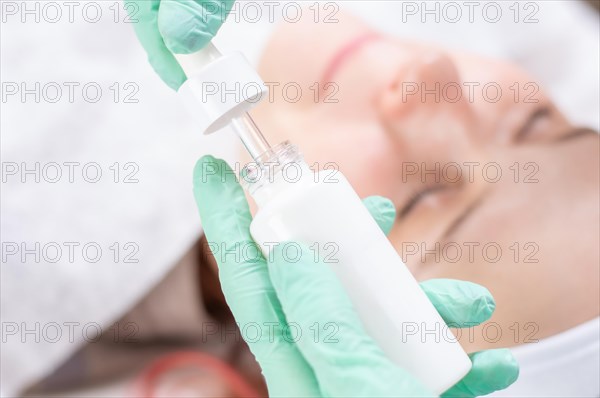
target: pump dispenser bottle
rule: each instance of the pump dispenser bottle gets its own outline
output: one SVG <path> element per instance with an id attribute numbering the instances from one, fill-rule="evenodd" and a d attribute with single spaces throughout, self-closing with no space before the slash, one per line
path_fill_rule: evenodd
<path id="1" fill-rule="evenodd" d="M 253 106 L 256 96 L 242 95 L 238 101 L 213 103 L 209 101 L 202 101 L 193 111 L 202 115 L 204 129 L 211 133 L 230 122 L 255 160 L 242 171 L 241 181 L 259 207 L 250 228 L 252 236 L 267 256 L 274 243 L 292 241 L 301 242 L 320 251 L 323 265 L 332 269 L 346 291 L 366 330 L 390 360 L 413 375 L 434 393 L 441 394 L 465 376 L 471 368 L 470 360 L 364 205 L 343 174 L 329 170 L 314 173 L 304 161 L 297 148 L 288 142 L 270 147 L 246 111 Z M 180 61 L 189 79 L 181 89 L 192 93 L 198 99 L 204 95 L 201 90 L 202 82 L 215 82 L 219 75 L 223 74 L 221 82 L 249 82 L 252 78 L 256 87 L 264 87 L 260 78 L 240 56 L 206 56 L 218 54 L 211 49 L 195 58 L 197 62 Z M 224 57 L 235 57 L 238 63 L 229 65 L 233 59 Z M 221 68 L 216 73 L 214 63 L 220 64 Z"/>

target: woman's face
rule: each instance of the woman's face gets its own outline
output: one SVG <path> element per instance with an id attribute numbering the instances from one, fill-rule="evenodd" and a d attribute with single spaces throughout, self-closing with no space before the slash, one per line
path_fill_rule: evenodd
<path id="1" fill-rule="evenodd" d="M 340 15 L 336 24 L 299 23 L 282 25 L 267 47 L 260 69 L 264 81 L 280 83 L 272 86 L 272 101 L 264 101 L 253 114 L 271 144 L 289 140 L 299 147 L 309 164 L 324 168 L 336 165 L 362 197 L 380 194 L 394 201 L 398 216 L 389 238 L 419 280 L 442 277 L 469 280 L 487 286 L 498 301 L 494 319 L 503 334 L 498 340 L 477 330 L 462 343 L 469 349 L 523 343 L 524 337 L 542 338 L 598 315 L 598 153 L 598 134 L 573 127 L 531 77 L 511 64 L 377 34 L 362 22 L 348 15 Z M 302 88 L 302 97 L 294 103 L 296 92 L 292 85 Z M 288 89 L 286 98 L 281 91 L 287 82 Z M 522 336 L 514 335 L 515 322 Z"/>

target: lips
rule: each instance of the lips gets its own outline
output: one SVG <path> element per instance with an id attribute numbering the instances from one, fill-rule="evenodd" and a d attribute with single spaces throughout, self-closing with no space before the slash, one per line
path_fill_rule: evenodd
<path id="1" fill-rule="evenodd" d="M 346 60 L 360 49 L 367 43 L 372 41 L 381 39 L 381 35 L 374 32 L 369 32 L 354 38 L 339 49 L 334 55 L 328 65 L 322 77 L 321 82 L 326 83 L 332 81 L 332 78 Z"/>

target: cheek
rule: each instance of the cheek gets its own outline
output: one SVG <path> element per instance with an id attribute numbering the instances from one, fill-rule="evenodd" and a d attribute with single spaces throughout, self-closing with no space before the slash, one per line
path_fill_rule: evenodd
<path id="1" fill-rule="evenodd" d="M 401 178 L 403 157 L 396 141 L 381 125 L 373 109 L 367 103 L 362 103 L 350 120 L 347 113 L 334 112 L 326 105 L 302 112 L 280 112 L 275 118 L 259 107 L 255 118 L 263 130 L 266 137 L 272 145 L 287 139 L 297 146 L 312 170 L 338 170 L 343 173 L 360 196 L 380 195 L 393 199 L 401 185 Z M 288 123 L 284 123 L 283 117 L 288 117 Z M 357 114 L 359 109 L 361 114 Z"/>
<path id="2" fill-rule="evenodd" d="M 360 122 L 352 123 L 343 122 L 340 118 L 333 120 L 323 118 L 313 124 L 311 128 L 295 129 L 289 132 L 288 137 L 294 144 L 298 146 L 311 170 L 337 170 L 345 176 L 360 196 L 380 195 L 391 197 L 394 192 L 393 188 L 398 186 L 401 169 L 401 158 L 394 143 L 376 121 L 364 119 Z"/>
<path id="3" fill-rule="evenodd" d="M 475 114 L 478 128 L 474 139 L 490 142 L 506 143 L 510 138 L 511 131 L 528 108 L 537 103 L 547 102 L 548 98 L 535 79 L 514 65 L 496 60 L 491 60 L 476 56 L 461 54 L 453 54 L 452 58 L 460 72 L 462 82 L 463 96 L 470 104 Z"/>
<path id="4" fill-rule="evenodd" d="M 358 194 L 362 198 L 373 195 L 379 195 L 393 199 L 398 189 L 401 185 L 401 156 L 395 149 L 394 145 L 383 136 L 375 134 L 361 134 L 351 138 L 339 137 L 339 141 L 327 148 L 319 147 L 314 149 L 317 156 L 317 162 L 327 162 L 341 172 L 347 178 Z"/>

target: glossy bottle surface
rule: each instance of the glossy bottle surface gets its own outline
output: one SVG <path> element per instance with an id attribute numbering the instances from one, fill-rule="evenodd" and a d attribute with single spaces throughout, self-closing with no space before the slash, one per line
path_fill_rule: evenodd
<path id="1" fill-rule="evenodd" d="M 288 241 L 301 242 L 317 251 L 325 266 L 331 267 L 342 284 L 367 331 L 391 360 L 412 374 L 434 393 L 440 394 L 464 377 L 471 367 L 470 360 L 418 284 L 345 177 L 340 172 L 322 171 L 315 174 L 301 161 L 301 177 L 285 178 L 278 176 L 255 191 L 253 196 L 259 205 L 259 210 L 251 225 L 251 234 L 266 255 L 274 243 Z"/>

